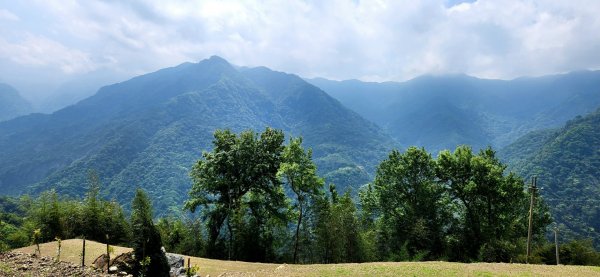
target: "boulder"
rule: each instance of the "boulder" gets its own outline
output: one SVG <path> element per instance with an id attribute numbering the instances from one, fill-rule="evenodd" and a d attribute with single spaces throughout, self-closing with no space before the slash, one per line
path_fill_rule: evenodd
<path id="1" fill-rule="evenodd" d="M 92 264 L 92 266 L 96 268 L 97 269 L 104 270 L 108 268 L 107 259 L 107 255 L 105 254 L 103 254 L 96 258 Z"/>
<path id="2" fill-rule="evenodd" d="M 184 263 L 184 257 L 181 255 L 170 253 L 165 253 L 168 263 L 170 267 L 170 276 L 180 276 L 180 272 L 185 272 Z"/>
<path id="3" fill-rule="evenodd" d="M 119 271 L 131 273 L 133 272 L 133 265 L 135 264 L 133 252 L 128 252 L 117 256 L 111 262 L 111 266 L 115 266 L 117 267 Z"/>

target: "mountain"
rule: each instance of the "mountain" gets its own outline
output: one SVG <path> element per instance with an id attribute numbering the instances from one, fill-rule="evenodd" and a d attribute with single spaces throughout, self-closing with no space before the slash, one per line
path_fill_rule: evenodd
<path id="1" fill-rule="evenodd" d="M 88 170 L 96 171 L 104 185 L 102 192 L 106 197 L 113 198 L 124 204 L 129 204 L 137 186 L 145 188 L 154 201 L 156 211 L 164 213 L 182 206 L 191 184 L 187 173 L 204 150 L 211 150 L 212 133 L 219 128 L 229 128 L 237 132 L 247 129 L 262 131 L 267 126 L 282 129 L 289 135 L 302 136 L 307 146 L 312 147 L 315 160 L 322 175 L 342 188 L 360 185 L 370 181 L 376 165 L 396 143 L 374 124 L 348 109 L 316 87 L 293 75 L 272 71 L 266 68 L 235 68 L 222 58 L 212 57 L 197 63 L 186 63 L 101 88 L 95 95 L 49 115 L 35 114 L 0 123 L 0 156 L 5 157 L 0 162 L 0 194 L 17 194 L 25 191 L 38 192 L 52 188 L 64 194 L 81 195 L 87 190 Z"/>
<path id="2" fill-rule="evenodd" d="M 18 91 L 9 85 L 8 84 L 0 83 L 0 121 L 8 120 L 14 118 L 18 116 L 27 114 L 31 112 L 32 108 L 29 102 L 23 98 L 21 96 Z"/>
<path id="3" fill-rule="evenodd" d="M 593 238 L 595 246 L 600 249 L 600 185 L 600 120 L 600 108 L 594 112 L 584 117 L 579 116 L 569 121 L 561 128 L 538 131 L 527 134 L 510 145 L 499 151 L 499 156 L 510 164 L 509 169 L 528 179 L 532 176 L 538 176 L 538 184 L 541 188 L 541 194 L 549 205 L 553 217 L 560 226 L 562 238 Z"/>
<path id="4" fill-rule="evenodd" d="M 36 105 L 37 111 L 44 113 L 51 113 L 65 107 L 76 103 L 95 94 L 98 90 L 98 89 L 107 84 L 113 83 L 119 80 L 125 80 L 124 75 L 106 69 L 102 69 L 75 76 L 71 79 L 66 81 L 58 86 L 53 92 L 47 92 L 45 97 L 41 97 Z"/>
<path id="5" fill-rule="evenodd" d="M 397 140 L 406 145 L 423 146 L 434 153 L 442 149 L 453 149 L 460 144 L 472 145 L 476 149 L 490 145 L 496 148 L 504 147 L 530 131 L 560 126 L 577 115 L 590 113 L 600 106 L 600 71 L 581 71 L 568 74 L 510 80 L 485 80 L 463 75 L 424 76 L 404 82 L 395 82 L 373 83 L 354 80 L 342 81 L 333 81 L 322 79 L 307 80 L 322 89 L 348 107 L 381 126 Z"/>

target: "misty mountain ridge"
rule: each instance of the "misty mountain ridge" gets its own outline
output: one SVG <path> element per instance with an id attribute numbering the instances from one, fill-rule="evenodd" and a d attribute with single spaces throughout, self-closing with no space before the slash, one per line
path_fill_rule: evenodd
<path id="1" fill-rule="evenodd" d="M 261 131 L 268 126 L 284 130 L 288 136 L 303 136 L 305 144 L 312 149 L 320 174 L 343 190 L 349 186 L 356 187 L 370 181 L 376 165 L 397 144 L 378 127 L 342 105 L 319 89 L 294 75 L 272 71 L 266 68 L 235 68 L 222 58 L 214 56 L 198 63 L 187 63 L 136 77 L 126 81 L 102 87 L 95 95 L 51 114 L 35 114 L 0 123 L 0 155 L 7 158 L 0 160 L 0 194 L 15 194 L 53 189 L 65 195 L 82 195 L 87 189 L 89 170 L 96 170 L 103 184 L 102 195 L 129 204 L 136 186 L 148 191 L 155 203 L 156 210 L 163 213 L 180 208 L 190 186 L 189 170 L 204 150 L 211 150 L 212 133 L 218 128 L 229 128 L 236 132 L 248 129 Z"/>
<path id="2" fill-rule="evenodd" d="M 423 146 L 434 153 L 443 149 L 451 149 L 461 144 L 468 144 L 477 149 L 489 146 L 500 148 L 509 144 L 530 131 L 559 126 L 571 118 L 592 112 L 600 105 L 600 71 L 577 71 L 566 74 L 537 77 L 525 77 L 512 80 L 496 80 L 480 79 L 462 74 L 434 76 L 426 75 L 404 82 L 389 82 L 379 83 L 354 80 L 342 81 L 332 81 L 320 78 L 307 80 L 328 93 L 345 105 L 382 127 L 396 139 L 406 145 Z"/>
<path id="3" fill-rule="evenodd" d="M 19 116 L 27 114 L 32 112 L 32 107 L 30 103 L 20 95 L 20 94 L 16 89 L 9 85 L 4 83 L 0 83 L 0 121 L 9 120 Z"/>

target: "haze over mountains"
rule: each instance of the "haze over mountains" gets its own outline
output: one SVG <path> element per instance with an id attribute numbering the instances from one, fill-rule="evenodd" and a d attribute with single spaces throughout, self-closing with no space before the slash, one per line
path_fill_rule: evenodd
<path id="1" fill-rule="evenodd" d="M 509 81 L 480 79 L 464 75 L 425 76 L 401 83 L 394 82 L 376 83 L 363 82 L 355 80 L 343 81 L 333 81 L 322 79 L 311 79 L 310 82 L 324 90 L 345 105 L 370 120 L 376 123 L 404 145 L 412 145 L 423 146 L 434 154 L 443 149 L 451 149 L 460 144 L 468 144 L 477 149 L 490 145 L 497 149 L 509 144 L 530 131 L 559 126 L 575 116 L 590 113 L 600 106 L 600 71 L 581 71 L 562 75 L 554 75 L 535 78 L 521 78 Z"/>
<path id="2" fill-rule="evenodd" d="M 156 210 L 165 212 L 170 208 L 180 208 L 190 186 L 189 170 L 203 150 L 209 150 L 213 132 L 219 128 L 229 128 L 237 132 L 246 129 L 261 131 L 267 126 L 283 129 L 287 134 L 294 136 L 302 135 L 307 146 L 313 148 L 315 160 L 323 177 L 341 187 L 364 184 L 369 181 L 376 165 L 390 149 L 399 146 L 375 125 L 346 108 L 322 91 L 296 76 L 272 71 L 266 68 L 235 68 L 221 58 L 214 57 L 197 63 L 186 63 L 104 87 L 94 96 L 49 115 L 38 114 L 22 117 L 0 124 L 0 156 L 4 157 L 0 162 L 0 193 L 18 194 L 27 191 L 38 192 L 52 188 L 63 194 L 80 195 L 86 190 L 88 170 L 96 170 L 104 185 L 103 192 L 105 196 L 116 199 L 122 203 L 129 203 L 136 187 L 144 187 L 155 201 Z"/>
<path id="3" fill-rule="evenodd" d="M 31 104 L 26 100 L 22 97 L 16 89 L 9 85 L 4 83 L 0 83 L 0 121 L 4 121 L 23 115 L 30 113 L 32 110 Z"/>
<path id="4" fill-rule="evenodd" d="M 314 86 L 295 75 L 273 71 L 267 68 L 234 67 L 222 58 L 214 56 L 198 63 L 186 63 L 103 87 L 93 96 L 51 114 L 32 114 L 0 123 L 0 194 L 17 194 L 55 189 L 63 195 L 81 195 L 87 190 L 89 170 L 97 172 L 103 184 L 102 195 L 128 205 L 136 187 L 147 189 L 161 215 L 180 209 L 190 187 L 189 170 L 204 150 L 210 150 L 213 132 L 219 128 L 231 128 L 235 133 L 249 128 L 259 132 L 268 126 L 284 130 L 287 136 L 303 136 L 307 146 L 312 148 L 320 175 L 342 191 L 350 187 L 355 193 L 361 185 L 371 182 L 376 167 L 391 149 L 414 145 L 423 146 L 434 155 L 441 149 L 453 149 L 461 143 L 478 148 L 493 146 L 511 169 L 526 178 L 537 175 L 556 221 L 563 225 L 568 237 L 598 237 L 599 212 L 594 197 L 600 193 L 598 150 L 599 146 L 600 71 L 585 71 L 535 78 L 522 78 L 508 81 L 479 79 L 463 75 L 425 76 L 405 82 L 372 83 L 356 81 L 309 80 Z M 12 103 L 2 112 L 13 111 L 12 116 L 27 113 L 32 109 L 11 87 L 2 84 L 3 103 Z"/>

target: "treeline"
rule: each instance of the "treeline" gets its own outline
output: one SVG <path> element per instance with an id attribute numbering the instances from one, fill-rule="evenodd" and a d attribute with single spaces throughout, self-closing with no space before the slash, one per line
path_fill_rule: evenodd
<path id="1" fill-rule="evenodd" d="M 76 199 L 62 198 L 54 191 L 48 191 L 41 194 L 37 198 L 33 199 L 28 196 L 24 196 L 18 199 L 5 197 L 0 198 L 0 207 L 2 207 L 0 217 L 1 222 L 0 229 L 0 249 L 16 248 L 29 245 L 34 242 L 32 236 L 35 230 L 39 230 L 39 235 L 35 237 L 36 242 L 46 242 L 61 239 L 84 237 L 91 240 L 113 244 L 128 244 L 131 237 L 130 225 L 120 204 L 113 201 L 107 201 L 100 198 L 99 193 L 100 184 L 96 175 L 91 172 L 89 190 L 84 199 Z"/>
<path id="2" fill-rule="evenodd" d="M 373 182 L 361 188 L 355 198 L 349 190 L 340 195 L 334 184 L 327 184 L 317 173 L 310 149 L 304 149 L 301 138 L 291 138 L 286 145 L 283 131 L 268 128 L 263 133 L 245 131 L 237 135 L 228 130 L 217 130 L 214 135 L 212 152 L 204 152 L 191 171 L 192 187 L 184 207 L 192 213 L 176 217 L 163 218 L 152 223 L 150 208 L 139 209 L 140 204 L 133 204 L 134 210 L 129 221 L 118 203 L 100 199 L 98 178 L 91 174 L 89 193 L 82 200 L 62 199 L 53 192 L 44 193 L 36 199 L 25 197 L 20 199 L 2 198 L 2 225 L 0 229 L 0 247 L 6 249 L 30 244 L 33 231 L 40 228 L 43 241 L 84 236 L 102 242 L 108 239 L 111 244 L 145 245 L 145 236 L 153 237 L 170 252 L 212 258 L 264 262 L 315 263 L 427 260 L 506 262 L 524 262 L 525 258 L 529 200 L 530 195 L 523 180 L 514 174 L 505 172 L 506 166 L 497 159 L 493 150 L 485 149 L 476 154 L 467 146 L 458 147 L 454 152 L 443 151 L 435 159 L 423 149 L 412 147 L 403 152 L 394 150 L 379 166 Z M 551 221 L 547 206 L 539 196 L 534 213 L 534 251 L 530 261 L 551 264 L 555 262 L 552 248 L 545 238 L 546 228 Z M 566 264 L 600 264 L 600 256 L 588 241 L 574 241 L 561 247 L 561 263 Z M 145 198 L 143 207 L 150 207 L 148 197 L 136 195 L 136 199 Z M 140 229 L 140 225 L 147 225 L 149 229 Z"/>

